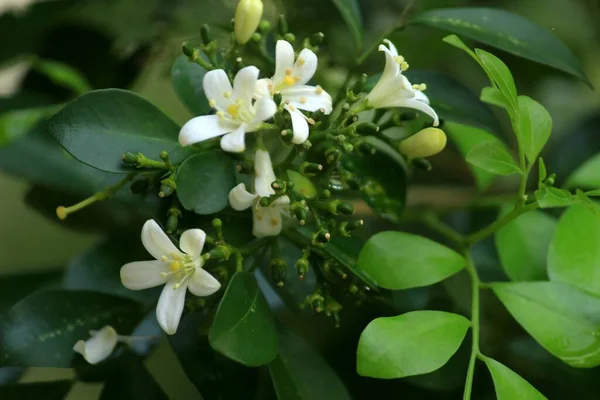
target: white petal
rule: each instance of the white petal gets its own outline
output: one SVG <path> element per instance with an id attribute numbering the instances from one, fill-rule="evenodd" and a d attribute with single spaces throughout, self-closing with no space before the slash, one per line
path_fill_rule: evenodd
<path id="1" fill-rule="evenodd" d="M 238 153 L 245 151 L 245 135 L 246 125 L 242 124 L 235 130 L 231 132 L 224 135 L 221 139 L 220 143 L 222 150 L 227 152 Z"/>
<path id="2" fill-rule="evenodd" d="M 141 261 L 125 264 L 120 271 L 121 282 L 127 289 L 134 290 L 141 290 L 157 286 L 166 283 L 166 278 L 162 277 L 161 273 L 165 272 L 169 272 L 169 264 L 161 261 Z"/>
<path id="3" fill-rule="evenodd" d="M 233 91 L 235 99 L 241 99 L 245 103 L 250 103 L 255 93 L 259 72 L 258 68 L 251 66 L 247 66 L 249 67 L 242 68 L 236 75 L 234 79 L 234 86 Z"/>
<path id="4" fill-rule="evenodd" d="M 179 281 L 174 279 L 168 282 L 165 286 L 161 294 L 157 305 L 156 312 L 158 323 L 165 332 L 170 335 L 176 333 L 185 303 L 185 299 L 188 283 L 187 281 L 177 288 L 175 290 L 175 286 Z"/>
<path id="5" fill-rule="evenodd" d="M 216 107 L 222 111 L 226 110 L 228 105 L 232 103 L 232 98 L 225 95 L 228 93 L 230 97 L 233 91 L 229 78 L 224 70 L 219 69 L 207 72 L 203 79 L 203 86 L 205 95 L 208 100 L 215 100 L 216 104 Z"/>
<path id="6" fill-rule="evenodd" d="M 213 294 L 220 289 L 221 285 L 217 279 L 216 279 L 209 273 L 202 268 L 201 267 L 197 267 L 195 272 L 190 279 L 188 287 L 189 291 L 193 294 L 197 296 L 208 296 Z"/>
<path id="7" fill-rule="evenodd" d="M 263 97 L 272 97 L 271 89 L 273 86 L 271 79 L 265 78 L 258 80 L 256 86 L 254 96 L 255 99 L 259 99 Z"/>
<path id="8" fill-rule="evenodd" d="M 282 84 L 285 78 L 286 74 L 286 70 L 291 70 L 294 65 L 294 50 L 292 46 L 289 42 L 283 40 L 279 40 L 276 45 L 276 68 L 275 73 L 273 77 L 273 82 L 276 87 Z"/>
<path id="9" fill-rule="evenodd" d="M 253 208 L 253 235 L 258 238 L 269 236 L 276 236 L 280 234 L 282 227 L 282 218 L 280 210 L 278 206 L 262 207 L 258 206 L 258 207 Z"/>
<path id="10" fill-rule="evenodd" d="M 297 78 L 296 85 L 303 85 L 307 83 L 314 75 L 317 69 L 318 63 L 318 58 L 314 52 L 308 49 L 303 49 L 299 55 L 297 60 L 293 68 L 292 77 Z"/>
<path id="11" fill-rule="evenodd" d="M 401 75 L 400 67 L 397 62 L 393 53 L 384 45 L 379 45 L 379 51 L 385 52 L 386 61 L 384 70 L 380 79 L 370 93 L 368 98 L 376 102 L 377 102 L 379 98 L 386 96 L 382 92 L 390 93 L 390 84 L 397 79 L 398 76 Z M 396 82 L 394 91 L 398 86 L 399 82 Z"/>
<path id="12" fill-rule="evenodd" d="M 432 126 L 439 126 L 439 119 L 437 113 L 429 105 L 422 101 L 413 98 L 411 99 L 400 99 L 390 104 L 389 107 L 400 107 L 414 109 L 422 112 L 430 116 L 434 121 Z"/>
<path id="13" fill-rule="evenodd" d="M 255 131 L 257 125 L 258 125 L 264 121 L 269 119 L 277 112 L 277 107 L 274 101 L 269 97 L 262 97 L 255 102 L 254 106 L 255 116 L 248 131 L 251 132 Z"/>
<path id="14" fill-rule="evenodd" d="M 173 254 L 182 255 L 166 234 L 160 227 L 155 220 L 147 220 L 142 229 L 141 238 L 142 242 L 147 251 L 156 259 L 159 260 L 165 255 L 169 256 Z"/>
<path id="15" fill-rule="evenodd" d="M 313 112 L 322 108 L 328 116 L 332 111 L 332 98 L 328 93 L 322 90 L 317 90 L 317 87 L 302 85 L 300 86 L 294 86 L 282 91 L 283 99 L 291 105 L 302 110 Z"/>
<path id="16" fill-rule="evenodd" d="M 92 364 L 96 364 L 107 358 L 113 351 L 117 343 L 118 334 L 111 326 L 106 326 L 101 329 L 92 335 L 92 337 L 86 341 L 81 340 L 76 343 L 73 348 L 74 351 L 81 354 L 88 363 Z"/>
<path id="17" fill-rule="evenodd" d="M 368 103 L 371 107 L 378 108 L 385 108 L 390 107 L 390 104 L 397 100 L 413 98 L 415 97 L 415 91 L 412 87 L 406 88 L 405 80 L 406 78 L 402 75 L 398 75 L 393 79 L 389 80 L 385 85 L 376 90 L 375 88 L 367 95 Z"/>
<path id="18" fill-rule="evenodd" d="M 179 135 L 179 141 L 181 145 L 185 146 L 193 144 L 228 133 L 236 129 L 240 125 L 231 121 L 222 119 L 216 115 L 209 115 L 196 117 L 188 121 L 181 129 Z"/>
<path id="19" fill-rule="evenodd" d="M 296 144 L 300 144 L 305 142 L 308 138 L 309 134 L 309 125 L 305 117 L 299 110 L 295 109 L 292 112 L 286 105 L 286 108 L 290 114 L 292 119 L 293 134 L 292 143 Z"/>
<path id="20" fill-rule="evenodd" d="M 422 91 L 416 90 L 415 93 L 415 99 L 423 102 L 429 105 L 430 103 L 429 99 Z"/>
<path id="21" fill-rule="evenodd" d="M 244 184 L 240 183 L 230 191 L 228 196 L 229 202 L 231 206 L 234 210 L 241 211 L 247 209 L 251 207 L 258 196 L 247 191 Z"/>
<path id="22" fill-rule="evenodd" d="M 392 54 L 392 55 L 397 56 L 399 55 L 398 51 L 394 44 L 389 40 L 388 39 L 384 39 L 383 42 L 388 45 L 389 49 Z"/>
<path id="23" fill-rule="evenodd" d="M 255 166 L 255 173 L 256 175 L 254 184 L 255 186 L 255 192 L 258 196 L 265 197 L 275 193 L 271 186 L 271 185 L 276 179 L 269 152 L 265 150 L 258 149 L 255 154 L 255 158 L 254 162 Z"/>
<path id="24" fill-rule="evenodd" d="M 199 229 L 192 229 L 184 231 L 180 238 L 180 247 L 182 251 L 191 256 L 195 258 L 200 256 L 205 243 L 206 238 L 206 234 L 203 230 Z"/>

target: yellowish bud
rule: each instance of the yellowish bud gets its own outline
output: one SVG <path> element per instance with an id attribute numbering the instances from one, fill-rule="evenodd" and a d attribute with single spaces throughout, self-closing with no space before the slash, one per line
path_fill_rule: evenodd
<path id="1" fill-rule="evenodd" d="M 244 44 L 249 41 L 259 25 L 263 11 L 263 4 L 261 0 L 241 0 L 238 5 L 235 14 L 234 33 L 236 41 L 240 44 Z"/>
<path id="2" fill-rule="evenodd" d="M 410 158 L 423 158 L 432 156 L 440 152 L 445 148 L 447 140 L 446 134 L 441 129 L 430 127 L 418 132 L 400 143 L 398 148 L 400 152 Z"/>

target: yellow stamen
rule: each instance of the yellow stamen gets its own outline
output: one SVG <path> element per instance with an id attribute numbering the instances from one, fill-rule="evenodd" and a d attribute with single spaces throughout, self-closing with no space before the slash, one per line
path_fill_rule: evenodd
<path id="1" fill-rule="evenodd" d="M 231 96 L 231 92 L 228 91 L 226 92 L 222 95 L 226 98 L 230 98 Z"/>
<path id="2" fill-rule="evenodd" d="M 395 61 L 400 65 L 405 62 L 405 58 L 402 56 L 400 55 L 395 57 Z"/>
<path id="3" fill-rule="evenodd" d="M 306 97 L 302 97 L 298 100 L 301 101 L 299 102 L 303 104 L 307 102 L 307 98 Z"/>
<path id="4" fill-rule="evenodd" d="M 181 268 L 181 263 L 178 261 L 172 261 L 169 266 L 169 267 L 172 272 L 176 272 L 180 270 Z"/>
<path id="5" fill-rule="evenodd" d="M 296 80 L 292 77 L 290 75 L 286 75 L 284 79 L 284 84 L 289 86 L 293 86 L 296 82 Z"/>
<path id="6" fill-rule="evenodd" d="M 227 113 L 231 115 L 234 119 L 238 119 L 239 117 L 239 112 L 241 105 L 236 103 L 237 104 L 232 104 L 227 107 Z"/>
<path id="7" fill-rule="evenodd" d="M 210 99 L 209 101 L 209 105 L 211 108 L 215 108 L 216 106 L 216 100 L 214 99 Z"/>
<path id="8" fill-rule="evenodd" d="M 402 71 L 406 71 L 409 67 L 409 64 L 405 61 L 401 63 L 400 66 L 402 70 Z"/>
<path id="9" fill-rule="evenodd" d="M 271 221 L 271 224 L 274 226 L 278 225 L 279 221 L 277 218 L 273 218 Z"/>
<path id="10" fill-rule="evenodd" d="M 289 110 L 293 112 L 294 111 L 297 109 L 292 105 L 288 105 Z"/>
<path id="11" fill-rule="evenodd" d="M 225 116 L 224 112 L 220 111 L 219 110 L 216 114 L 220 119 L 224 119 L 225 117 Z"/>
<path id="12" fill-rule="evenodd" d="M 290 70 L 289 68 L 285 70 L 285 75 L 290 76 L 292 73 L 293 72 L 291 68 Z"/>
<path id="13" fill-rule="evenodd" d="M 301 67 L 302 66 L 305 64 L 305 58 L 301 57 L 297 59 L 297 65 Z"/>
<path id="14" fill-rule="evenodd" d="M 323 89 L 321 86 L 317 86 L 316 89 L 316 93 L 318 94 L 322 94 L 324 90 Z"/>

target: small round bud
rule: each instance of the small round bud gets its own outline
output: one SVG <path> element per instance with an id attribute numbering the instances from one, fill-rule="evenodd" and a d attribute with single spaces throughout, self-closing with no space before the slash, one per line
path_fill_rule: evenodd
<path id="1" fill-rule="evenodd" d="M 430 127 L 422 130 L 399 143 L 398 148 L 400 152 L 410 158 L 422 158 L 432 156 L 442 151 L 446 145 L 447 139 L 445 134 L 441 129 Z"/>
<path id="2" fill-rule="evenodd" d="M 193 47 L 186 42 L 183 42 L 182 45 L 182 51 L 187 57 L 192 58 L 194 55 L 194 51 Z"/>
<path id="3" fill-rule="evenodd" d="M 325 37 L 325 35 L 321 32 L 319 32 L 312 35 L 309 40 L 311 45 L 313 46 L 317 46 L 321 44 L 323 41 Z"/>
<path id="4" fill-rule="evenodd" d="M 212 220 L 212 227 L 215 229 L 221 229 L 222 227 L 222 223 L 221 219 L 217 218 L 216 218 Z"/>
<path id="5" fill-rule="evenodd" d="M 338 212 L 345 215 L 353 215 L 355 210 L 353 205 L 349 203 L 345 202 L 341 202 L 337 204 L 336 208 L 337 212 Z"/>
<path id="6" fill-rule="evenodd" d="M 166 227 L 166 231 L 169 233 L 174 233 L 177 229 L 179 221 L 179 217 L 180 216 L 175 213 L 168 216 L 165 227 Z"/>
<path id="7" fill-rule="evenodd" d="M 212 42 L 212 38 L 210 34 L 210 29 L 208 25 L 207 24 L 203 24 L 201 27 L 201 35 L 202 41 L 204 45 L 207 45 Z"/>
<path id="8" fill-rule="evenodd" d="M 260 33 L 256 32 L 251 36 L 251 40 L 256 43 L 260 43 L 260 42 L 262 39 L 262 35 Z"/>
<path id="9" fill-rule="evenodd" d="M 164 150 L 160 152 L 159 156 L 161 160 L 165 161 L 169 159 L 169 155 L 167 151 Z"/>
<path id="10" fill-rule="evenodd" d="M 259 24 L 258 29 L 261 33 L 265 33 L 270 30 L 271 26 L 271 24 L 269 21 L 265 20 L 261 20 Z"/>
<path id="11" fill-rule="evenodd" d="M 283 40 L 285 40 L 291 43 L 294 43 L 296 39 L 295 35 L 291 33 L 288 33 L 283 36 Z"/>
<path id="12" fill-rule="evenodd" d="M 328 243 L 331 239 L 331 234 L 328 232 L 324 231 L 320 231 L 316 234 L 315 239 L 316 241 L 320 243 Z"/>
<path id="13" fill-rule="evenodd" d="M 238 4 L 235 15 L 234 26 L 234 37 L 237 42 L 242 45 L 248 42 L 255 32 L 258 27 L 262 17 L 263 9 L 263 4 L 261 0 L 241 0 Z"/>
<path id="14" fill-rule="evenodd" d="M 301 258 L 295 263 L 295 267 L 297 270 L 298 275 L 300 279 L 304 279 L 305 275 L 308 273 L 309 265 L 308 260 Z"/>
<path id="15" fill-rule="evenodd" d="M 280 258 L 275 258 L 270 261 L 269 267 L 271 278 L 279 287 L 283 287 L 288 267 L 288 265 L 284 259 Z"/>
<path id="16" fill-rule="evenodd" d="M 60 206 L 56 208 L 56 213 L 57 217 L 61 220 L 65 220 L 67 218 L 68 214 L 66 207 L 62 206 Z"/>

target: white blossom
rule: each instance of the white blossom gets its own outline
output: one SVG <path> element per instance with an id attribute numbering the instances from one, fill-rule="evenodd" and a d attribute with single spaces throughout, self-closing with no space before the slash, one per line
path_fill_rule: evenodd
<path id="1" fill-rule="evenodd" d="M 141 235 L 142 242 L 146 250 L 154 257 L 156 261 L 144 261 L 128 263 L 121 268 L 120 274 L 123 285 L 132 290 L 141 290 L 164 284 L 165 286 L 160 296 L 156 311 L 157 318 L 160 326 L 168 334 L 175 334 L 183 311 L 187 289 L 196 296 L 208 296 L 218 291 L 221 285 L 212 275 L 203 269 L 204 259 L 201 254 L 206 238 L 205 232 L 199 229 L 190 229 L 181 234 L 180 243 L 181 252 L 154 220 L 148 220 L 143 227 Z"/>
<path id="2" fill-rule="evenodd" d="M 216 114 L 196 117 L 187 122 L 182 128 L 179 134 L 179 142 L 184 146 L 200 142 L 215 137 L 224 135 L 221 140 L 221 147 L 224 151 L 237 153 L 245 151 L 245 133 L 258 130 L 262 122 L 272 117 L 275 113 L 277 108 L 273 100 L 267 96 L 254 101 L 253 97 L 258 79 L 259 71 L 255 66 L 249 66 L 240 70 L 236 75 L 232 86 L 225 71 L 220 69 L 210 71 L 204 76 L 203 85 L 205 94 L 209 100 L 210 106 L 216 109 Z"/>
<path id="3" fill-rule="evenodd" d="M 281 231 L 282 227 L 282 215 L 288 215 L 290 201 L 287 196 L 282 196 L 265 208 L 259 204 L 261 197 L 267 197 L 275 193 L 271 185 L 276 179 L 273 169 L 269 153 L 265 150 L 257 149 L 255 156 L 255 174 L 254 187 L 255 193 L 251 193 L 247 191 L 243 182 L 231 190 L 229 194 L 229 201 L 232 208 L 238 211 L 241 211 L 252 207 L 253 217 L 253 235 L 257 237 L 274 236 L 278 235 Z"/>
<path id="4" fill-rule="evenodd" d="M 98 331 L 94 331 L 90 332 L 91 337 L 87 341 L 80 340 L 74 345 L 73 350 L 76 352 L 81 354 L 88 363 L 92 364 L 96 364 L 106 359 L 113 351 L 119 338 L 117 332 L 110 326 L 106 326 Z"/>

